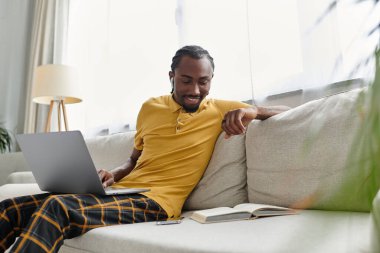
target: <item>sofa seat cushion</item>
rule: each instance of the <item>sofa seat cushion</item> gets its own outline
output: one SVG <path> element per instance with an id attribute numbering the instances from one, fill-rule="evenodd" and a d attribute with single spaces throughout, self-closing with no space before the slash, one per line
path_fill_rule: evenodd
<path id="1" fill-rule="evenodd" d="M 222 253 L 239 252 L 243 253 L 262 252 L 279 252 L 283 253 L 310 252 L 326 252 L 343 253 L 369 252 L 370 228 L 370 213 L 331 211 L 305 210 L 296 215 L 273 217 L 260 219 L 208 224 L 200 224 L 186 217 L 181 224 L 160 226 L 153 222 L 128 225 L 120 225 L 95 229 L 80 237 L 66 240 L 60 252 L 64 253 L 73 252 L 96 252 L 100 253 L 107 252 L 151 252 L 160 253 L 199 252 Z M 187 212 L 183 214 L 188 217 L 191 213 Z"/>

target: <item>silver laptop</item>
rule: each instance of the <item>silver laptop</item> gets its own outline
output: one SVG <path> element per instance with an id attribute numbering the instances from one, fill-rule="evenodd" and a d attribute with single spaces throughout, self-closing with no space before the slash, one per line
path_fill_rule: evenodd
<path id="1" fill-rule="evenodd" d="M 104 189 L 86 145 L 83 137 L 80 131 L 70 131 L 66 132 L 43 133 L 33 134 L 22 134 L 15 136 L 27 162 L 41 190 L 58 193 L 91 193 L 103 195 L 110 195 L 138 193 L 148 191 L 148 189 L 136 188 L 122 188 L 124 189 L 108 188 Z"/>

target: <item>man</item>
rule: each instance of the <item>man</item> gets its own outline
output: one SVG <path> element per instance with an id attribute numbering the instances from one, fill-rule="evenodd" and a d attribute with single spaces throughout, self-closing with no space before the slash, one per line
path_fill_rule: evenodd
<path id="1" fill-rule="evenodd" d="M 247 124 L 254 119 L 265 119 L 284 110 L 282 107 L 268 108 L 255 107 L 239 102 L 205 99 L 209 92 L 214 70 L 213 59 L 206 50 L 198 46 L 186 46 L 177 51 L 173 59 L 169 76 L 173 94 L 150 99 L 142 105 L 137 121 L 137 131 L 135 137 L 135 147 L 130 157 L 125 164 L 111 171 L 99 170 L 99 174 L 104 186 L 150 188 L 147 193 L 112 196 L 99 196 L 91 194 L 42 194 L 9 199 L 0 203 L 0 252 L 4 251 L 19 237 L 10 252 L 57 252 L 65 239 L 76 237 L 94 228 L 112 225 L 171 219 L 180 216 L 183 203 L 200 179 L 210 159 L 216 140 L 221 132 L 225 130 L 225 138 L 245 133 Z"/>

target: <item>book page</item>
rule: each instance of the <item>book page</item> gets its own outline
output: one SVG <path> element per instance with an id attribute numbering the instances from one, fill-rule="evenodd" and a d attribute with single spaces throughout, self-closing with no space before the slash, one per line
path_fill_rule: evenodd
<path id="1" fill-rule="evenodd" d="M 216 222 L 225 221 L 238 220 L 247 219 L 251 217 L 253 213 L 242 210 L 240 210 L 228 207 L 218 207 L 220 208 L 215 208 L 195 211 L 191 216 L 190 218 L 197 221 L 201 223 L 205 223 Z"/>
<path id="2" fill-rule="evenodd" d="M 228 207 L 220 207 L 216 208 L 208 209 L 196 211 L 196 213 L 206 217 L 211 216 L 215 216 L 227 214 L 236 213 L 243 211 L 246 211 L 244 210 L 240 210 Z"/>
<path id="3" fill-rule="evenodd" d="M 277 216 L 281 215 L 296 214 L 295 210 L 287 208 L 270 205 L 257 204 L 251 203 L 246 203 L 237 205 L 233 208 L 227 207 L 223 207 L 201 210 L 196 211 L 189 217 L 201 223 L 205 223 L 236 220 L 248 219 L 254 217 Z"/>
<path id="4" fill-rule="evenodd" d="M 244 203 L 235 206 L 234 209 L 243 211 L 247 211 L 251 213 L 255 213 L 254 212 L 257 214 L 258 213 L 254 211 L 272 211 L 276 212 L 277 210 L 280 214 L 281 212 L 282 211 L 286 211 L 290 213 L 294 210 L 288 208 L 270 205 L 262 204 L 248 203 Z"/>

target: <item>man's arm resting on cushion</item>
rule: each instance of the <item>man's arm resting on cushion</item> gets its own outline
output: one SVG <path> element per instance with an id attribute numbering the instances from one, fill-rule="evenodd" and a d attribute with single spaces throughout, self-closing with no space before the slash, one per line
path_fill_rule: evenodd
<path id="1" fill-rule="evenodd" d="M 110 171 L 104 170 L 103 169 L 99 170 L 98 171 L 99 176 L 104 187 L 107 187 L 120 180 L 129 174 L 135 167 L 137 161 L 140 156 L 141 156 L 142 150 L 137 150 L 135 147 L 132 152 L 132 154 L 124 164 Z"/>
<path id="2" fill-rule="evenodd" d="M 283 112 L 288 110 L 291 109 L 290 107 L 286 106 L 269 106 L 265 107 L 257 107 L 257 114 L 256 119 L 260 120 L 264 120 L 268 118 Z"/>
<path id="3" fill-rule="evenodd" d="M 290 109 L 290 107 L 284 106 L 278 106 L 258 107 L 254 106 L 246 108 L 241 108 L 234 110 L 232 110 L 226 113 L 222 122 L 222 128 L 226 133 L 225 138 L 228 138 L 233 135 L 237 135 L 245 133 L 247 125 L 254 119 L 264 120 L 270 117 Z"/>

